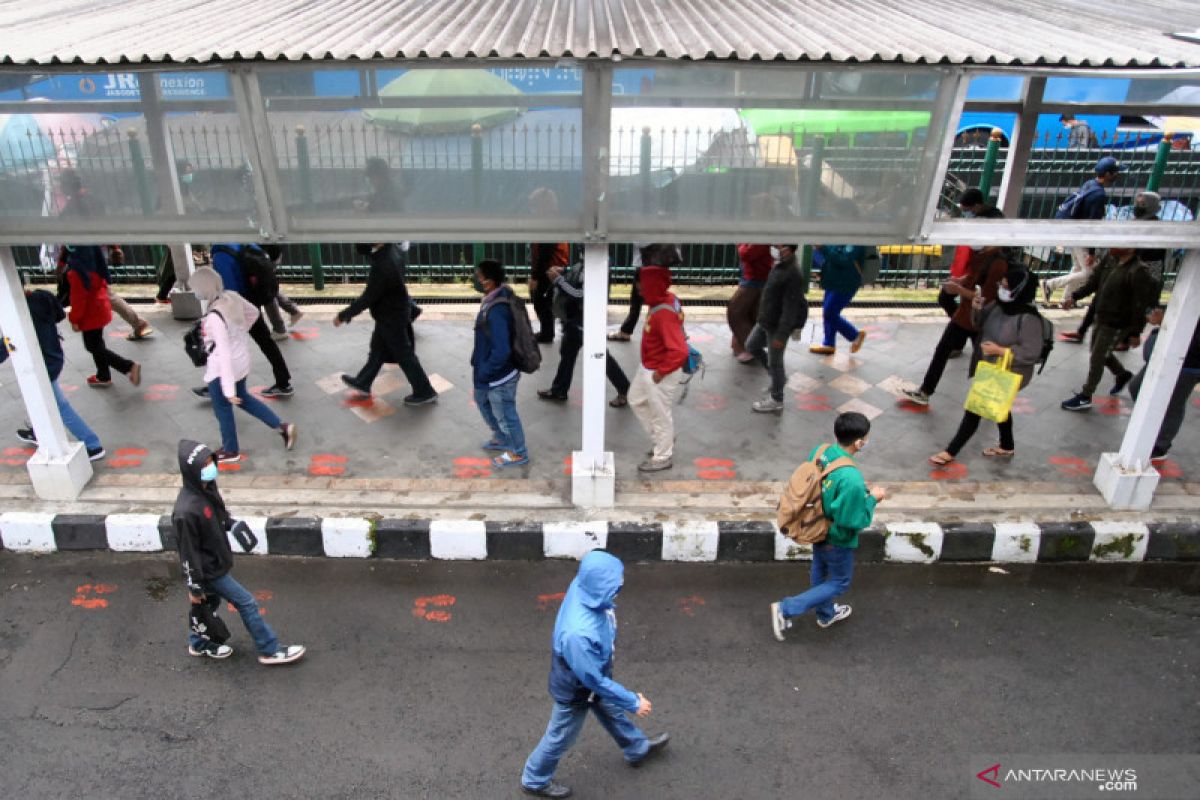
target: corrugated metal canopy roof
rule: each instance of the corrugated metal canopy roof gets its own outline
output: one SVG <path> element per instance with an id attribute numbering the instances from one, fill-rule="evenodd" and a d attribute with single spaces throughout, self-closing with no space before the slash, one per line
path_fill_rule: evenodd
<path id="1" fill-rule="evenodd" d="M 1179 0 L 704 0 L 268 0 L 10 0 L 0 4 L 0 59 L 7 64 L 207 63 L 242 60 L 326 60 L 409 58 L 648 56 L 672 59 L 739 59 L 1104 67 L 1200 67 L 1200 43 L 1170 34 L 1200 30 L 1200 2 Z"/>

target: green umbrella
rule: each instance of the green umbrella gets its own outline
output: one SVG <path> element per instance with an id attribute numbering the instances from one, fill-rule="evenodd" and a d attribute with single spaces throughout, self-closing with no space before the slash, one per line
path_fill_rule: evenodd
<path id="1" fill-rule="evenodd" d="M 475 107 L 464 106 L 431 108 L 391 108 L 365 111 L 364 116 L 370 121 L 401 132 L 427 134 L 468 132 L 475 123 L 485 127 L 497 125 L 515 118 L 520 112 L 519 107 Z M 413 69 L 386 84 L 380 91 L 381 97 L 474 96 L 496 97 L 522 94 L 519 90 L 502 78 L 485 70 L 447 69 Z"/>

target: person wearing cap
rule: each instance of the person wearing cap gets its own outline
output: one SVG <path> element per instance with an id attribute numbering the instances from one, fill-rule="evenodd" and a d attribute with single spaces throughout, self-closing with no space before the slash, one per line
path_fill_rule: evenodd
<path id="1" fill-rule="evenodd" d="M 1067 149 L 1074 150 L 1097 148 L 1099 143 L 1095 134 L 1087 122 L 1076 118 L 1073 114 L 1065 113 L 1060 115 L 1060 121 L 1066 129 L 1068 133 Z"/>
<path id="2" fill-rule="evenodd" d="M 1105 156 L 1098 161 L 1095 167 L 1095 178 L 1088 180 L 1059 207 L 1054 219 L 1089 220 L 1099 220 L 1104 218 L 1107 205 L 1107 188 L 1115 183 L 1120 173 L 1126 169 L 1112 156 Z M 1072 249 L 1072 269 L 1067 275 L 1043 281 L 1042 286 L 1045 301 L 1049 303 L 1053 294 L 1057 289 L 1064 289 L 1068 295 L 1076 290 L 1087 281 L 1096 262 L 1096 248 L 1077 247 Z"/>

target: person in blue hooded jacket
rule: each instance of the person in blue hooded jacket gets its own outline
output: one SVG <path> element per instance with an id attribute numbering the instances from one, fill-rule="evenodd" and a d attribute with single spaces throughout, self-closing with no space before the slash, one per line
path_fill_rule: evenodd
<path id="1" fill-rule="evenodd" d="M 571 789 L 552 780 L 558 763 L 575 741 L 590 710 L 621 748 L 627 764 L 636 768 L 667 745 L 670 736 L 664 733 L 649 739 L 625 714 L 632 713 L 644 718 L 652 712 L 651 702 L 641 694 L 630 691 L 611 677 L 616 633 L 615 598 L 623 585 L 623 564 L 618 558 L 603 550 L 593 550 L 582 559 L 578 573 L 568 589 L 557 617 L 552 639 L 552 657 L 548 690 L 555 703 L 546 732 L 524 766 L 521 783 L 525 792 L 537 796 L 557 798 L 570 797 Z"/>

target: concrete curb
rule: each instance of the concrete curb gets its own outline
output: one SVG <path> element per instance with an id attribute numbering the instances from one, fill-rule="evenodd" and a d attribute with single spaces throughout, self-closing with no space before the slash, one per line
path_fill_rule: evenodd
<path id="1" fill-rule="evenodd" d="M 259 539 L 253 554 L 353 558 L 476 560 L 537 560 L 551 558 L 577 559 L 592 549 L 603 547 L 627 561 L 760 562 L 810 560 L 813 549 L 784 538 L 773 524 L 765 521 L 660 523 L 603 522 L 504 523 L 473 520 L 421 520 L 360 518 L 244 517 Z M 930 522 L 898 522 L 861 532 L 857 561 L 863 563 L 995 562 L 1014 563 L 1200 561 L 1200 523 L 1096 522 L 1064 523 L 941 524 Z M 0 548 L 16 552 L 46 553 L 64 550 L 108 550 L 116 552 L 154 552 L 175 550 L 175 537 L 169 517 L 149 514 L 88 515 L 10 512 L 0 514 Z"/>

